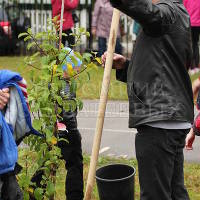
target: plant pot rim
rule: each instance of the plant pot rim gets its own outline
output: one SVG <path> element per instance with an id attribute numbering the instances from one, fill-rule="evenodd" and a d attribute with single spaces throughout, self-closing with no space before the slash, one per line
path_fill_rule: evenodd
<path id="1" fill-rule="evenodd" d="M 116 163 L 114 164 L 110 164 L 99 167 L 96 171 L 96 172 L 101 169 L 106 167 L 118 165 L 119 167 L 119 165 L 124 166 L 125 166 L 129 167 L 133 169 L 133 173 L 132 173 L 128 176 L 123 178 L 117 179 L 109 179 L 101 178 L 96 175 L 95 176 L 96 179 L 100 181 L 108 182 L 112 182 L 121 181 L 128 179 L 136 174 L 136 170 L 135 167 L 131 166 L 127 164 Z"/>

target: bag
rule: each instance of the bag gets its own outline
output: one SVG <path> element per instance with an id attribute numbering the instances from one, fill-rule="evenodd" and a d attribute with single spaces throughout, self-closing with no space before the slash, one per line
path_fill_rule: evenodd
<path id="1" fill-rule="evenodd" d="M 74 23 L 78 23 L 80 21 L 78 16 L 77 15 L 75 11 L 72 11 L 72 15 L 73 21 Z"/>
<path id="2" fill-rule="evenodd" d="M 13 171 L 15 167 L 15 163 L 17 162 L 18 156 L 18 151 L 17 146 L 14 140 L 12 127 L 7 124 L 1 112 L 0 113 L 0 159 L 0 174 L 4 174 L 8 172 Z"/>

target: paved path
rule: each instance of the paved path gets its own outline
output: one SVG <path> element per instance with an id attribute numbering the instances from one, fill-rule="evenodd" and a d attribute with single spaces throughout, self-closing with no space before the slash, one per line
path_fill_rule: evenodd
<path id="1" fill-rule="evenodd" d="M 101 145 L 101 154 L 111 156 L 129 158 L 135 158 L 135 149 L 134 144 L 136 129 L 128 129 L 128 102 L 124 101 L 109 101 L 107 105 L 106 117 L 105 119 L 104 128 Z M 96 124 L 96 119 L 98 111 L 98 101 L 94 100 L 95 101 L 85 100 L 84 103 L 84 109 L 79 113 L 78 118 L 78 124 L 80 131 L 82 135 L 82 139 L 83 151 L 91 154 L 93 140 Z M 197 137 L 195 141 L 194 147 L 194 151 L 185 151 L 185 160 L 191 162 L 200 162 L 200 137 Z"/>

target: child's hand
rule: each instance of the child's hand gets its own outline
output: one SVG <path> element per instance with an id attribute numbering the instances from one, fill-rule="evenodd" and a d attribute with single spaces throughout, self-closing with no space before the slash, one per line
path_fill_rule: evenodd
<path id="1" fill-rule="evenodd" d="M 8 101 L 10 97 L 9 88 L 5 88 L 1 90 L 0 91 L 0 110 L 4 109 L 4 108 L 8 102 Z"/>
<path id="2" fill-rule="evenodd" d="M 193 128 L 191 128 L 190 132 L 187 134 L 185 142 L 185 146 L 186 150 L 193 150 L 193 146 L 192 146 L 195 139 L 195 136 Z"/>

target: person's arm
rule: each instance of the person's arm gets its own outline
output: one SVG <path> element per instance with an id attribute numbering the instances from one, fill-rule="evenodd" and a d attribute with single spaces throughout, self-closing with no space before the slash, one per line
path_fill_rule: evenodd
<path id="1" fill-rule="evenodd" d="M 187 134 L 185 142 L 185 146 L 186 150 L 193 150 L 193 143 L 195 139 L 195 136 L 193 128 L 191 128 L 190 132 Z"/>
<path id="2" fill-rule="evenodd" d="M 102 0 L 98 0 L 95 2 L 94 9 L 92 16 L 92 25 L 91 23 L 92 31 L 92 35 L 96 36 L 94 35 L 96 35 L 96 31 L 97 23 L 100 12 L 100 1 Z"/>
<path id="3" fill-rule="evenodd" d="M 0 110 L 3 110 L 7 103 L 8 103 L 10 95 L 9 92 L 9 88 L 5 88 L 1 90 L 0 91 Z"/>
<path id="4" fill-rule="evenodd" d="M 186 142 L 185 147 L 188 150 L 192 150 L 193 148 L 193 146 L 192 146 L 195 139 L 195 135 L 196 135 L 200 136 L 200 113 L 198 113 L 198 114 L 195 118 L 193 125 L 193 126 L 190 131 L 187 135 L 185 142 Z M 194 96 L 196 96 L 196 95 L 200 89 L 200 80 L 199 78 L 195 80 L 192 85 L 193 93 Z"/>
<path id="5" fill-rule="evenodd" d="M 65 10 L 74 10 L 78 5 L 79 4 L 79 0 L 64 0 L 64 4 Z"/>
<path id="6" fill-rule="evenodd" d="M 200 76 L 199 78 L 195 80 L 192 84 L 193 96 L 195 97 L 200 89 Z"/>
<path id="7" fill-rule="evenodd" d="M 110 0 L 112 5 L 129 16 L 137 21 L 142 26 L 149 31 L 164 32 L 169 26 L 167 25 L 175 23 L 176 18 L 176 11 L 175 11 L 173 3 L 169 1 L 163 2 L 156 1 L 155 3 L 152 3 L 152 0 Z"/>

